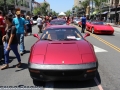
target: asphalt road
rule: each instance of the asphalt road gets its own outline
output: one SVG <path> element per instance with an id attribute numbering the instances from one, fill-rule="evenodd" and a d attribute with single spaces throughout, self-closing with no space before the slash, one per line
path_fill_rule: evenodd
<path id="1" fill-rule="evenodd" d="M 69 89 L 74 90 L 120 90 L 120 64 L 119 66 L 120 60 L 120 52 L 116 50 L 120 48 L 120 43 L 119 38 L 120 40 L 120 35 L 119 28 L 114 28 L 115 30 L 115 32 L 113 36 L 107 35 L 92 35 L 86 38 L 86 39 L 94 45 L 97 57 L 99 62 L 98 75 L 94 79 L 90 81 L 86 81 L 78 82 L 77 81 L 71 82 L 51 82 L 41 83 L 33 82 L 33 81 L 30 77 L 27 67 L 28 59 L 30 51 L 31 46 L 37 41 L 37 38 L 32 37 L 34 36 L 29 36 L 25 37 L 25 47 L 27 51 L 25 55 L 24 53 L 24 56 L 21 56 L 22 62 L 23 64 L 21 68 L 15 68 L 14 65 L 18 64 L 15 56 L 11 50 L 10 57 L 10 68 L 2 71 L 0 71 L 0 87 L 3 86 L 20 86 L 24 87 L 29 86 L 37 86 L 42 87 L 38 90 L 71 90 Z M 34 26 L 33 29 L 33 33 L 37 33 L 38 31 L 37 26 Z M 82 28 L 76 27 L 80 30 Z M 117 48 L 113 47 L 116 46 Z M 113 46 L 110 45 L 112 44 Z"/>

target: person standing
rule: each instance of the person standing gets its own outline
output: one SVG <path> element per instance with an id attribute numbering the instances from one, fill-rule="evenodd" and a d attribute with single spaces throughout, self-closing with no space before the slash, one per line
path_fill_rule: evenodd
<path id="1" fill-rule="evenodd" d="M 6 26 L 4 19 L 5 18 L 1 15 L 3 14 L 1 10 L 0 13 L 0 61 L 1 61 L 4 54 L 3 53 L 3 47 L 2 38 L 5 34 L 5 24 Z"/>
<path id="2" fill-rule="evenodd" d="M 37 24 L 39 29 L 39 32 L 37 33 L 42 33 L 42 29 L 43 25 L 42 21 L 43 21 L 41 17 L 42 16 L 38 16 L 37 20 Z"/>
<path id="3" fill-rule="evenodd" d="M 5 63 L 6 64 L 1 67 L 1 70 L 7 69 L 9 66 L 9 54 L 10 50 L 12 50 L 16 56 L 18 60 L 18 63 L 16 67 L 20 67 L 21 65 L 21 60 L 20 56 L 18 52 L 18 47 L 17 49 L 18 45 L 18 42 L 16 33 L 16 29 L 15 26 L 13 26 L 12 22 L 13 18 L 8 15 L 6 15 L 5 20 L 6 24 L 8 24 L 8 27 L 6 31 L 6 35 L 3 36 L 2 41 L 4 42 L 5 41 L 4 49 Z"/>
<path id="4" fill-rule="evenodd" d="M 84 14 L 83 17 L 81 19 L 82 24 L 82 28 L 81 33 L 84 33 L 86 26 L 86 16 Z"/>
<path id="5" fill-rule="evenodd" d="M 31 21 L 29 16 L 26 16 L 26 22 L 25 20 L 26 24 L 27 33 L 31 33 L 29 34 L 32 35 L 32 26 Z"/>
<path id="6" fill-rule="evenodd" d="M 25 19 L 21 17 L 21 11 L 16 11 L 16 15 L 17 15 L 17 17 L 13 19 L 13 25 L 15 25 L 16 28 L 17 30 L 16 30 L 17 38 L 18 38 L 18 41 L 20 45 L 20 53 L 22 55 L 25 53 L 25 46 L 24 46 L 24 35 L 26 36 L 27 35 L 27 30 L 26 30 L 26 23 L 25 23 Z M 24 30 L 26 31 L 24 32 Z M 25 33 L 25 34 L 24 34 Z"/>

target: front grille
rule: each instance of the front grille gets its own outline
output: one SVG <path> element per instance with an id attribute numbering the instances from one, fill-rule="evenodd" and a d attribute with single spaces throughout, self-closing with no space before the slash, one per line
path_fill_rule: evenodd
<path id="1" fill-rule="evenodd" d="M 86 71 L 82 70 L 76 70 L 72 71 L 43 71 L 43 74 L 49 76 L 76 76 L 81 75 Z"/>

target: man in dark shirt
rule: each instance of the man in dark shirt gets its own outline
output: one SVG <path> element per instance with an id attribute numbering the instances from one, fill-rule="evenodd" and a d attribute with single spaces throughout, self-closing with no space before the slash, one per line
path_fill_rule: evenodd
<path id="1" fill-rule="evenodd" d="M 82 24 L 82 28 L 81 33 L 84 33 L 86 26 L 86 16 L 84 15 L 81 19 Z"/>

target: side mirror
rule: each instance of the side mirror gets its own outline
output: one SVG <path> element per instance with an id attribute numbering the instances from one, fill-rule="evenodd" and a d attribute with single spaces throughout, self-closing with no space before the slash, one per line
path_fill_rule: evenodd
<path id="1" fill-rule="evenodd" d="M 39 34 L 33 34 L 33 36 L 39 39 L 41 38 L 37 35 Z"/>
<path id="2" fill-rule="evenodd" d="M 84 37 L 85 38 L 91 35 L 89 34 L 91 33 L 86 33 Z"/>

